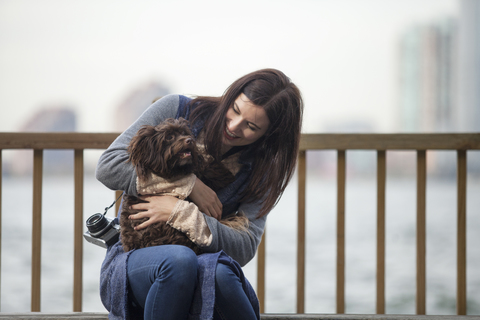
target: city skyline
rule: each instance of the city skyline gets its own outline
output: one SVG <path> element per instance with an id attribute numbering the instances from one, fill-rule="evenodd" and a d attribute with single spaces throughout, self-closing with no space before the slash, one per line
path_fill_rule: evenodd
<path id="1" fill-rule="evenodd" d="M 2 106 L 1 131 L 16 131 L 38 106 L 48 103 L 63 103 L 74 105 L 79 116 L 78 130 L 82 132 L 114 132 L 113 111 L 133 87 L 149 81 L 160 81 L 174 93 L 208 95 L 220 95 L 233 80 L 246 73 L 264 67 L 273 67 L 284 71 L 301 89 L 305 102 L 304 132 L 323 132 L 327 126 L 340 127 L 347 122 L 365 124 L 375 132 L 398 132 L 396 120 L 398 94 L 396 86 L 398 74 L 397 67 L 399 35 L 408 25 L 432 21 L 440 17 L 457 15 L 457 2 L 452 0 L 434 1 L 346 1 L 261 1 L 255 2 L 256 11 L 248 10 L 255 3 L 243 2 L 241 7 L 216 1 L 188 2 L 187 6 L 170 1 L 153 2 L 143 1 L 133 5 L 124 1 L 98 3 L 90 1 L 67 3 L 55 0 L 40 3 L 24 1 L 0 1 L 0 102 Z M 182 13 L 182 23 L 178 23 L 169 13 Z"/>

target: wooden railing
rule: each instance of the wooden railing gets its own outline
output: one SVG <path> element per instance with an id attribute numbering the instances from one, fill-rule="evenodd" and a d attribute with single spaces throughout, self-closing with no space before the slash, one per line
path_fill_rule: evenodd
<path id="1" fill-rule="evenodd" d="M 31 312 L 40 312 L 41 290 L 41 247 L 42 239 L 41 235 L 42 207 L 43 154 L 44 149 L 74 149 L 74 154 L 74 263 L 73 296 L 73 312 L 82 311 L 83 275 L 83 229 L 84 225 L 83 212 L 83 205 L 84 149 L 106 149 L 119 134 L 71 133 L 0 133 L 0 150 L 9 149 L 33 149 L 33 196 L 32 219 L 32 257 Z M 1 220 L 1 202 L 0 204 L 0 222 Z"/>
<path id="2" fill-rule="evenodd" d="M 377 150 L 377 242 L 376 313 L 381 314 L 385 313 L 385 195 L 386 173 L 386 150 L 415 150 L 417 154 L 417 255 L 416 314 L 425 314 L 426 308 L 426 222 L 426 150 L 457 150 L 457 179 L 458 193 L 457 216 L 458 221 L 457 238 L 457 315 L 465 315 L 467 310 L 466 289 L 466 166 L 467 150 L 478 150 L 480 146 L 480 134 L 310 134 L 302 137 L 299 157 L 298 238 L 297 279 L 297 313 L 304 313 L 305 269 L 305 207 L 306 151 L 310 150 L 329 149 L 337 150 L 337 250 L 336 313 L 345 313 L 345 218 L 346 150 Z"/>
<path id="3" fill-rule="evenodd" d="M 457 154 L 457 292 L 457 315 L 465 315 L 467 310 L 466 285 L 466 197 L 467 175 L 467 150 L 480 150 L 480 132 L 470 134 L 303 134 L 301 142 L 298 166 L 298 230 L 297 253 L 297 313 L 305 313 L 305 225 L 306 181 L 306 153 L 310 150 L 337 150 L 337 239 L 336 312 L 340 314 L 345 313 L 345 201 L 347 150 L 375 150 L 377 154 L 377 266 L 376 289 L 376 313 L 381 314 L 385 313 L 385 210 L 386 154 L 387 150 L 412 150 L 417 152 L 417 244 L 417 270 L 416 314 L 425 314 L 426 306 L 426 200 L 426 150 L 455 150 Z M 40 312 L 41 241 L 43 158 L 43 149 L 74 149 L 74 269 L 73 312 L 82 311 L 83 226 L 84 228 L 83 202 L 84 149 L 106 149 L 119 134 L 113 133 L 0 133 L 0 150 L 9 149 L 33 149 L 32 256 L 31 312 Z M 258 249 L 257 280 L 257 294 L 261 303 L 262 314 L 265 300 L 265 240 Z M 0 152 L 0 176 L 2 171 L 2 156 Z M 0 231 L 1 229 L 1 197 L 0 199 Z"/>

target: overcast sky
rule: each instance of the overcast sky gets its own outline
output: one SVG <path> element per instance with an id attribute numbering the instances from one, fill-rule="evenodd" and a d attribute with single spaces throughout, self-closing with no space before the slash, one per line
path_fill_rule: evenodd
<path id="1" fill-rule="evenodd" d="M 428 23 L 445 17 L 457 15 L 458 5 L 456 0 L 297 0 L 286 1 L 244 0 L 240 1 L 156 0 L 149 1 L 103 0 L 0 0 L 0 131 L 16 131 L 42 104 L 65 103 L 75 107 L 79 116 L 79 132 L 108 132 L 113 130 L 112 111 L 132 89 L 151 80 L 161 81 L 175 93 L 206 95 L 221 95 L 231 82 L 250 71 L 270 67 L 282 70 L 300 87 L 305 101 L 304 132 L 324 132 L 328 126 L 351 121 L 369 123 L 375 132 L 397 132 L 398 40 L 403 31 L 411 25 Z"/>

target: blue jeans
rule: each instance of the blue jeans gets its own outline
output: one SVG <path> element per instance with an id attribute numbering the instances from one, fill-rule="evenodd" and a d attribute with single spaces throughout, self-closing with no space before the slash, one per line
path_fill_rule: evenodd
<path id="1" fill-rule="evenodd" d="M 197 284 L 197 274 L 198 264 L 197 257 L 193 251 L 187 247 L 176 245 L 163 245 L 136 250 L 129 256 L 127 270 L 130 296 L 135 304 L 143 308 L 145 320 L 154 319 L 187 319 L 195 288 Z M 255 313 L 244 291 L 240 280 L 229 267 L 218 263 L 216 271 L 215 319 L 243 319 L 256 319 Z"/>

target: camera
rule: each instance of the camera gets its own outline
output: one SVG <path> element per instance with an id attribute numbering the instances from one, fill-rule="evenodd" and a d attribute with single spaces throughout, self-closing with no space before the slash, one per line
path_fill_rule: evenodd
<path id="1" fill-rule="evenodd" d="M 108 246 L 112 245 L 118 241 L 120 232 L 120 227 L 118 223 L 118 219 L 106 217 L 105 215 L 100 213 L 96 213 L 88 218 L 86 221 L 86 225 L 88 230 L 84 234 L 84 238 L 89 242 L 104 248 L 108 248 Z"/>

